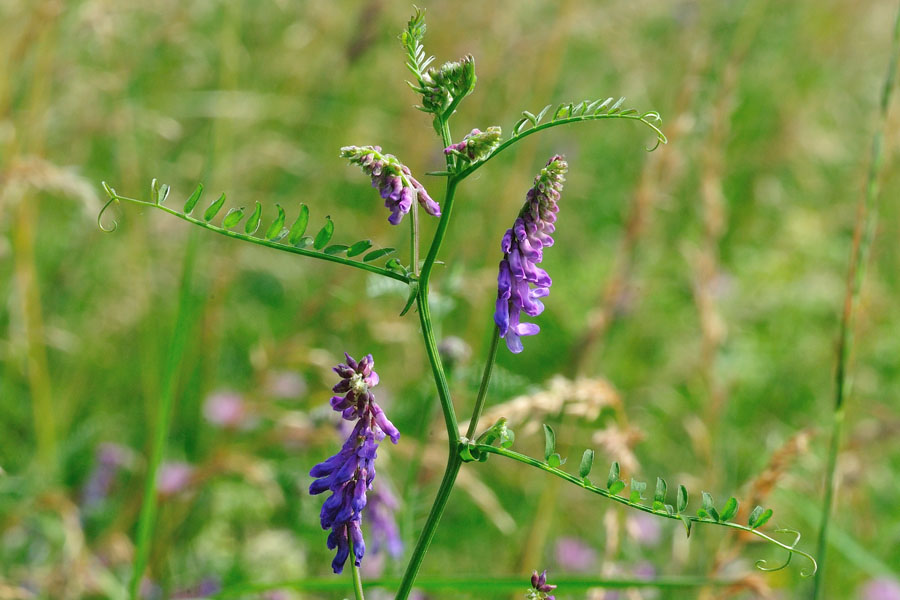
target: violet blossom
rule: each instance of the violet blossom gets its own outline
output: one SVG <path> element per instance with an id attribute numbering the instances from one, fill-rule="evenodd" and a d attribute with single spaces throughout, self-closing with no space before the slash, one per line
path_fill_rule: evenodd
<path id="1" fill-rule="evenodd" d="M 527 600 L 555 600 L 555 596 L 548 593 L 552 591 L 558 586 L 547 583 L 547 571 L 545 570 L 539 575 L 535 570 L 531 577 L 531 582 L 532 588 L 528 593 L 526 597 Z"/>
<path id="2" fill-rule="evenodd" d="M 359 566 L 365 552 L 365 545 L 361 528 L 361 512 L 367 505 L 366 490 L 371 490 L 375 476 L 374 463 L 379 442 L 387 435 L 396 444 L 399 439 L 399 431 L 387 418 L 369 390 L 380 382 L 377 373 L 373 371 L 374 360 L 369 354 L 358 362 L 345 353 L 348 362 L 339 364 L 334 370 L 342 379 L 332 390 L 338 394 L 331 398 L 331 407 L 341 413 L 344 420 L 356 422 L 340 452 L 313 467 L 309 474 L 315 478 L 308 490 L 313 495 L 328 491 L 332 492 L 321 508 L 320 519 L 322 529 L 331 530 L 327 540 L 328 548 L 337 550 L 332 566 L 335 573 L 340 573 L 350 553 L 352 543 L 355 565 Z"/>
<path id="3" fill-rule="evenodd" d="M 410 169 L 401 163 L 395 156 L 382 152 L 380 146 L 346 146 L 341 149 L 341 156 L 360 167 L 372 179 L 372 186 L 378 189 L 386 207 L 392 212 L 388 220 L 393 225 L 398 225 L 411 208 L 413 200 L 417 200 L 427 213 L 437 217 L 441 215 L 440 206 L 429 195 L 422 184 L 412 176 Z"/>
<path id="4" fill-rule="evenodd" d="M 486 158 L 496 149 L 500 142 L 502 131 L 499 126 L 492 126 L 487 128 L 484 132 L 476 128 L 464 137 L 462 141 L 452 144 L 444 149 L 444 154 L 455 154 L 464 158 L 469 161 L 474 162 L 480 161 Z"/>
<path id="5" fill-rule="evenodd" d="M 548 295 L 552 280 L 544 270 L 536 265 L 543 259 L 543 248 L 551 246 L 554 241 L 550 234 L 554 232 L 559 200 L 568 166 L 563 157 L 558 155 L 553 157 L 535 178 L 533 187 L 528 191 L 524 205 L 513 225 L 502 238 L 501 245 L 504 255 L 499 265 L 498 284 L 498 294 L 494 319 L 511 352 L 520 353 L 523 349 L 520 336 L 533 335 L 539 332 L 538 324 L 520 322 L 520 313 L 524 311 L 527 316 L 537 316 L 543 311 L 544 305 L 539 299 Z"/>

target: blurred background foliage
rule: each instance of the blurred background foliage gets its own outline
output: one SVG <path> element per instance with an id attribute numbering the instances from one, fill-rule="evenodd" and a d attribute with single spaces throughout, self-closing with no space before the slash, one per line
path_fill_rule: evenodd
<path id="1" fill-rule="evenodd" d="M 327 575 L 330 559 L 306 473 L 340 443 L 326 402 L 340 353 L 373 353 L 382 382 L 377 395 L 405 436 L 398 446 L 382 448 L 380 478 L 402 499 L 398 519 L 408 551 L 437 486 L 443 459 L 436 399 L 414 316 L 399 317 L 405 292 L 362 273 L 236 243 L 135 205 L 117 209 L 118 231 L 104 235 L 96 225 L 104 179 L 126 195 L 145 197 L 151 177 L 172 184 L 174 203 L 203 181 L 212 197 L 225 190 L 232 206 L 309 204 L 314 225 L 332 215 L 338 242 L 364 238 L 406 249 L 406 228 L 392 228 L 367 180 L 337 156 L 342 144 L 380 144 L 420 174 L 443 165 L 428 117 L 414 109 L 397 37 L 412 9 L 404 2 L 3 0 L 0 9 L 0 333 L 0 598 L 118 598 L 128 575 L 142 480 L 175 314 L 185 250 L 196 243 L 198 268 L 190 283 L 189 342 L 181 362 L 162 504 L 145 591 L 148 598 Z M 421 0 L 428 13 L 427 50 L 442 61 L 473 53 L 479 84 L 453 119 L 455 139 L 474 127 L 512 126 L 521 111 L 559 102 L 626 94 L 629 106 L 660 111 L 670 144 L 648 155 L 648 131 L 627 122 L 597 122 L 531 137 L 484 168 L 463 187 L 433 286 L 439 337 L 458 337 L 451 384 L 462 416 L 473 402 L 490 329 L 500 237 L 514 217 L 534 174 L 553 152 L 566 153 L 571 166 L 555 246 L 544 261 L 555 282 L 538 335 L 518 357 L 502 350 L 488 406 L 507 402 L 518 448 L 540 454 L 539 420 L 555 423 L 572 461 L 589 445 L 640 479 L 664 478 L 724 500 L 730 494 L 775 508 L 774 525 L 797 527 L 812 550 L 821 498 L 837 329 L 857 198 L 861 192 L 895 2 L 716 0 L 513 1 L 470 3 Z M 534 568 L 609 577 L 696 575 L 738 578 L 736 587 L 622 592 L 621 598 L 799 597 L 809 589 L 795 566 L 767 576 L 752 569 L 755 559 L 781 557 L 720 529 L 697 527 L 688 544 L 679 525 L 642 519 L 578 490 L 562 487 L 521 466 L 496 460 L 466 469 L 422 570 L 425 577 L 529 573 Z M 857 324 L 853 377 L 827 581 L 828 598 L 865 597 L 900 564 L 899 477 L 900 314 L 897 110 L 889 121 L 880 218 Z M 371 551 L 367 575 L 397 576 L 404 562 Z M 285 588 L 270 598 L 343 597 L 349 590 L 318 595 Z M 433 598 L 490 596 L 463 589 Z M 437 199 L 443 182 L 420 176 Z M 559 598 L 585 597 L 561 588 Z"/>

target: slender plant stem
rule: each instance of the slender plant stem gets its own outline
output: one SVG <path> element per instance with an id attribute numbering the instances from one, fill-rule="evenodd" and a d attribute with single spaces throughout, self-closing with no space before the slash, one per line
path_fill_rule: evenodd
<path id="1" fill-rule="evenodd" d="M 465 437 L 470 440 L 473 439 L 477 429 L 477 425 L 484 408 L 485 400 L 495 362 L 500 339 L 499 328 L 495 325 L 493 330 L 490 349 L 485 364 L 482 378 L 472 415 Z"/>
<path id="2" fill-rule="evenodd" d="M 632 501 L 628 498 L 614 494 L 607 490 L 593 485 L 587 478 L 583 478 L 573 475 L 539 460 L 505 448 L 484 444 L 471 444 L 468 450 L 483 453 L 493 453 L 532 466 L 556 476 L 596 494 L 634 509 L 672 520 L 680 520 L 686 523 L 717 525 L 740 530 L 757 536 L 786 550 L 790 553 L 787 561 L 779 567 L 773 568 L 766 567 L 765 561 L 758 561 L 756 566 L 765 571 L 773 571 L 787 566 L 794 552 L 808 559 L 812 565 L 812 571 L 805 573 L 806 577 L 816 572 L 817 566 L 816 560 L 809 554 L 794 547 L 799 540 L 799 533 L 792 545 L 786 544 L 756 529 L 730 521 L 717 521 L 684 514 L 674 514 Z M 785 532 L 789 530 L 779 530 Z"/>
<path id="3" fill-rule="evenodd" d="M 708 585 L 719 586 L 730 586 L 740 583 L 742 579 L 695 577 L 664 577 L 653 579 L 616 579 L 585 577 L 562 577 L 554 576 L 553 581 L 569 590 L 585 590 L 591 588 L 620 589 L 634 588 L 653 589 L 687 589 L 704 587 Z M 514 576 L 431 578 L 423 578 L 417 581 L 416 587 L 423 590 L 434 591 L 459 591 L 457 590 L 496 592 L 522 590 L 527 587 L 527 578 L 523 579 L 521 575 Z M 306 578 L 302 580 L 286 581 L 258 584 L 241 584 L 227 587 L 210 598 L 219 599 L 236 598 L 275 589 L 291 589 L 301 591 L 329 591 L 342 589 L 345 584 L 341 581 L 334 578 Z M 393 588 L 399 583 L 396 579 L 385 578 L 367 580 L 362 585 L 367 588 Z"/>
<path id="4" fill-rule="evenodd" d="M 138 600 L 140 583 L 148 562 L 157 508 L 156 480 L 169 430 L 177 380 L 177 374 L 183 357 L 190 328 L 191 313 L 190 306 L 190 289 L 196 260 L 197 248 L 196 236 L 191 235 L 189 239 L 183 265 L 177 317 L 163 377 L 162 394 L 160 401 L 154 438 L 145 478 L 143 500 L 139 519 L 134 563 L 129 588 L 131 600 Z"/>
<path id="5" fill-rule="evenodd" d="M 232 238 L 283 251 L 290 253 L 342 264 L 394 279 L 409 284 L 409 278 L 404 275 L 385 268 L 339 256 L 292 246 L 269 240 L 254 237 L 226 229 L 182 213 L 162 204 L 140 200 L 111 193 L 107 208 L 112 201 L 126 201 L 156 208 L 188 222 L 206 229 Z M 105 206 L 98 219 L 98 223 L 106 208 Z M 103 230 L 112 231 L 114 227 Z"/>
<path id="6" fill-rule="evenodd" d="M 419 271 L 419 230 L 418 207 L 418 201 L 413 201 L 411 209 L 411 217 L 410 221 L 411 225 L 411 234 L 410 238 L 411 248 L 411 268 L 414 275 L 418 277 Z"/>
<path id="7" fill-rule="evenodd" d="M 444 416 L 449 442 L 447 466 L 431 510 L 408 563 L 396 596 L 396 600 L 404 600 L 408 597 L 414 581 L 437 527 L 456 480 L 462 460 L 458 451 L 459 435 L 457 421 L 446 375 L 437 348 L 428 298 L 430 276 L 450 220 L 457 182 L 453 177 L 448 179 L 440 220 L 419 277 L 419 286 L 416 299 L 424 341 Z M 444 148 L 452 143 L 447 121 L 442 118 L 440 129 Z M 448 170 L 453 166 L 453 156 L 446 157 Z"/>
<path id="8" fill-rule="evenodd" d="M 851 392 L 852 382 L 847 375 L 849 358 L 852 346 L 853 324 L 878 215 L 879 174 L 883 160 L 883 139 L 900 56 L 900 9 L 898 9 L 894 24 L 890 58 L 881 93 L 878 125 L 873 136 L 865 192 L 859 202 L 847 278 L 847 282 L 839 335 L 834 389 L 835 397 L 830 445 L 826 469 L 824 501 L 819 530 L 817 553 L 821 567 L 815 578 L 812 595 L 815 600 L 821 598 L 824 591 L 825 564 L 828 544 L 828 529 L 836 493 L 835 472 L 845 414 L 845 401 Z"/>
<path id="9" fill-rule="evenodd" d="M 450 454 L 441 484 L 424 527 L 419 537 L 401 581 L 396 596 L 396 600 L 406 600 L 410 592 L 419 569 L 429 546 L 433 538 L 443 512 L 455 483 L 462 462 L 457 452 Z"/>
<path id="10" fill-rule="evenodd" d="M 364 600 L 363 586 L 359 568 L 356 564 L 354 553 L 353 542 L 349 539 L 350 553 L 350 566 L 353 584 L 355 599 L 358 600 Z"/>

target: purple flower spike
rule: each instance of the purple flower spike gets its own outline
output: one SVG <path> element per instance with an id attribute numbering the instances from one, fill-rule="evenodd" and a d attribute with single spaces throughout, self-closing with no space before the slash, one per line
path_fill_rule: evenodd
<path id="1" fill-rule="evenodd" d="M 309 474 L 315 478 L 308 490 L 313 495 L 328 491 L 332 493 L 324 503 L 320 513 L 320 522 L 323 529 L 331 531 L 327 539 L 327 547 L 337 551 L 331 566 L 335 573 L 341 573 L 349 555 L 352 542 L 355 565 L 359 566 L 365 552 L 365 544 L 361 528 L 361 513 L 367 504 L 367 491 L 372 489 L 375 476 L 374 463 L 379 442 L 387 435 L 396 445 L 400 435 L 398 430 L 387 418 L 370 390 L 379 383 L 378 374 L 373 370 L 374 362 L 371 355 L 367 355 L 358 362 L 345 353 L 347 361 L 333 368 L 342 380 L 332 388 L 338 395 L 331 397 L 331 407 L 342 414 L 343 419 L 356 422 L 347 439 L 338 453 L 313 467 Z"/>
<path id="2" fill-rule="evenodd" d="M 534 186 L 527 194 L 525 203 L 512 227 L 507 230 L 500 244 L 505 257 L 500 262 L 498 278 L 498 294 L 494 319 L 511 352 L 520 353 L 524 349 L 520 337 L 537 334 L 540 330 L 536 324 L 520 322 L 520 312 L 533 317 L 542 313 L 544 306 L 540 299 L 548 295 L 552 280 L 544 270 L 537 266 L 543 259 L 543 248 L 552 246 L 558 204 L 568 166 L 563 157 L 558 155 L 553 157 L 535 178 Z"/>
<path id="3" fill-rule="evenodd" d="M 391 214 L 388 220 L 392 225 L 398 225 L 402 220 L 403 216 L 411 210 L 413 200 L 417 200 L 427 213 L 438 218 L 441 214 L 440 207 L 429 195 L 422 184 L 412 176 L 411 171 L 393 155 L 382 152 L 380 146 L 349 146 L 341 148 L 341 156 L 348 159 L 352 164 L 356 164 L 371 178 L 373 187 L 377 188 Z"/>
<path id="4" fill-rule="evenodd" d="M 531 577 L 531 582 L 532 588 L 526 596 L 527 600 L 555 600 L 555 596 L 548 593 L 552 591 L 558 587 L 556 585 L 548 584 L 547 582 L 546 569 L 539 575 L 535 570 Z"/>

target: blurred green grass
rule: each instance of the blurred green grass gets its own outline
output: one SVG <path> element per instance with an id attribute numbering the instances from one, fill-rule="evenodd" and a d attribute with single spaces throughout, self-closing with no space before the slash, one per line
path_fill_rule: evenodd
<path id="1" fill-rule="evenodd" d="M 412 7 L 397 2 L 261 3 L 8 0 L 0 8 L 0 291 L 0 468 L 0 584 L 42 591 L 42 597 L 96 597 L 96 563 L 124 581 L 138 504 L 142 462 L 136 457 L 101 510 L 87 515 L 79 503 L 100 443 L 112 441 L 145 453 L 173 323 L 180 269 L 188 236 L 198 236 L 200 268 L 192 288 L 196 318 L 181 370 L 169 457 L 204 466 L 210 474 L 192 495 L 165 503 L 151 565 L 154 578 L 167 589 L 183 589 L 210 575 L 235 584 L 325 575 L 330 561 L 316 519 L 320 502 L 305 495 L 308 468 L 337 445 L 322 407 L 332 380 L 326 369 L 345 351 L 375 354 L 385 401 L 403 431 L 416 431 L 424 403 L 435 402 L 414 319 L 396 317 L 405 298 L 360 274 L 206 236 L 169 217 L 122 206 L 117 233 L 102 234 L 95 225 L 103 179 L 125 194 L 142 194 L 154 176 L 173 185 L 173 201 L 203 181 L 211 196 L 226 190 L 231 206 L 309 204 L 314 224 L 332 215 L 338 240 L 366 238 L 404 249 L 406 230 L 391 228 L 368 183 L 336 156 L 342 144 L 380 144 L 420 173 L 441 166 L 440 150 L 426 116 L 414 110 L 397 36 Z M 648 155 L 646 132 L 623 122 L 589 124 L 532 137 L 485 168 L 462 189 L 435 282 L 439 336 L 460 336 L 472 347 L 473 359 L 458 369 L 452 386 L 463 415 L 472 402 L 490 323 L 498 243 L 539 166 L 555 151 L 567 154 L 571 167 L 554 249 L 544 261 L 556 284 L 523 355 L 501 354 L 491 405 L 536 388 L 557 373 L 605 378 L 619 391 L 631 426 L 640 432 L 638 478 L 662 477 L 722 496 L 742 492 L 792 434 L 809 428 L 809 448 L 790 460 L 769 500 L 779 526 L 794 526 L 812 541 L 822 481 L 837 326 L 856 200 L 861 190 L 879 83 L 889 47 L 892 2 L 641 2 L 498 2 L 462 9 L 457 2 L 428 2 L 427 49 L 442 61 L 473 53 L 480 81 L 455 118 L 453 135 L 496 123 L 509 130 L 521 110 L 581 98 L 627 95 L 631 106 L 659 110 L 672 143 Z M 881 567 L 858 552 L 863 548 L 886 565 L 900 564 L 900 509 L 896 508 L 900 382 L 898 294 L 897 117 L 891 115 L 879 226 L 859 316 L 851 408 L 835 527 L 856 543 L 832 549 L 827 590 L 835 597 L 849 597 Z M 518 525 L 506 533 L 462 491 L 456 493 L 423 570 L 428 575 L 504 574 L 546 566 L 560 574 L 552 547 L 560 536 L 578 536 L 600 553 L 596 570 L 609 576 L 649 561 L 660 574 L 750 573 L 761 551 L 753 545 L 725 561 L 734 538 L 700 528 L 686 545 L 667 527 L 659 547 L 641 547 L 625 534 L 619 509 L 563 488 L 541 536 L 532 527 L 546 481 L 495 460 L 475 470 Z M 254 431 L 227 434 L 202 419 L 204 397 L 225 387 L 243 393 L 259 416 Z M 413 484 L 401 527 L 412 536 L 425 517 L 438 474 L 428 460 Z M 396 488 L 404 488 L 414 436 L 381 452 Z M 303 375 L 306 391 L 288 400 L 274 401 L 268 381 L 286 371 Z M 574 456 L 611 417 L 594 423 L 562 422 Z M 793 568 L 761 579 L 792 598 L 807 586 Z M 54 442 L 50 476 L 38 466 L 40 425 Z M 538 449 L 537 436 L 520 437 L 519 446 Z M 490 566 L 469 548 L 490 548 Z M 435 196 L 441 181 L 422 177 Z"/>

